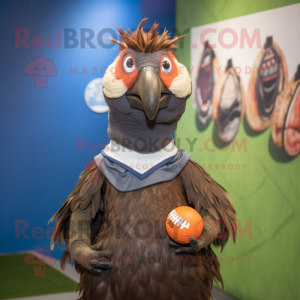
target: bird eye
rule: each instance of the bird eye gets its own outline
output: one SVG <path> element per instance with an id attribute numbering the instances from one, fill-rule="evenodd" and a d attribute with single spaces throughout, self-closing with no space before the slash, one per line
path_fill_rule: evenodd
<path id="1" fill-rule="evenodd" d="M 170 73 L 172 69 L 172 65 L 170 60 L 166 57 L 163 59 L 162 66 L 162 71 L 166 73 Z"/>
<path id="2" fill-rule="evenodd" d="M 125 57 L 123 65 L 124 66 L 124 70 L 128 73 L 132 73 L 135 69 L 135 66 L 133 58 L 129 55 L 126 57 Z"/>

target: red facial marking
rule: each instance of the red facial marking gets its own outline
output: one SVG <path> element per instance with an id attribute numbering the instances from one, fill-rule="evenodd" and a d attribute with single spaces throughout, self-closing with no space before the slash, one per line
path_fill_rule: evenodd
<path id="1" fill-rule="evenodd" d="M 138 73 L 134 58 L 131 54 L 128 54 L 124 56 L 124 51 L 127 49 L 125 49 L 120 52 L 116 66 L 115 73 L 115 78 L 119 80 L 122 80 L 127 89 L 128 90 L 136 80 L 138 76 Z M 126 70 L 123 65 L 127 58 L 131 58 L 133 61 L 134 66 L 134 70 L 130 72 L 131 71 L 126 71 Z"/>
<path id="2" fill-rule="evenodd" d="M 169 53 L 169 56 L 163 55 L 161 59 L 160 70 L 160 77 L 165 86 L 169 89 L 173 81 L 178 75 L 179 71 L 176 63 L 175 62 L 175 57 L 171 52 L 167 52 Z M 169 72 L 165 72 L 163 69 L 163 63 L 165 58 L 171 62 L 171 67 Z"/>

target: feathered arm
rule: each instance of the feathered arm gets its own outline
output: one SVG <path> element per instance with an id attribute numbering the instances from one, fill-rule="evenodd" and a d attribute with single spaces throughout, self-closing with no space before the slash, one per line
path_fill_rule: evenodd
<path id="1" fill-rule="evenodd" d="M 180 178 L 187 197 L 188 204 L 193 207 L 199 212 L 203 219 L 204 223 L 203 231 L 199 239 L 190 238 L 190 246 L 187 250 L 187 247 L 180 249 L 176 252 L 181 252 L 184 250 L 185 252 L 196 251 L 206 247 L 212 243 L 216 246 L 220 246 L 222 251 L 229 238 L 229 233 L 232 233 L 233 240 L 235 243 L 237 230 L 236 223 L 236 212 L 231 203 L 231 199 L 229 194 L 225 189 L 212 179 L 208 173 L 194 161 L 190 160 L 180 174 Z"/>
<path id="2" fill-rule="evenodd" d="M 95 162 L 92 162 L 82 173 L 76 186 L 57 213 L 49 221 L 53 221 L 57 216 L 57 220 L 51 240 L 51 248 L 52 250 L 57 240 L 61 248 L 64 240 L 66 245 L 66 250 L 61 259 L 61 267 L 64 268 L 68 258 L 74 258 L 77 263 L 91 270 L 99 267 L 99 261 L 94 262 L 90 262 L 91 257 L 97 260 L 100 256 L 105 257 L 110 256 L 110 251 L 101 251 L 101 245 L 97 245 L 91 246 L 93 240 L 93 236 L 99 231 L 102 219 L 102 215 L 98 214 L 99 210 L 103 212 L 103 202 L 101 198 L 101 188 L 105 180 L 104 176 L 100 171 Z M 94 271 L 95 274 L 100 274 L 99 270 Z"/>

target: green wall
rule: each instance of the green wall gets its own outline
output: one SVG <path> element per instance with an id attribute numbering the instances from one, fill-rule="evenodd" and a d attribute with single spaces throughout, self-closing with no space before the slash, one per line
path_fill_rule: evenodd
<path id="1" fill-rule="evenodd" d="M 225 285 L 225 290 L 239 299 L 258 299 L 287 300 L 300 298 L 300 182 L 300 155 L 293 159 L 289 159 L 272 145 L 270 137 L 271 128 L 256 136 L 248 135 L 247 125 L 243 122 L 236 137 L 239 144 L 245 138 L 246 148 L 233 151 L 232 144 L 227 152 L 222 152 L 211 142 L 207 145 L 211 148 L 216 148 L 215 152 L 209 152 L 203 143 L 215 135 L 215 129 L 213 121 L 203 132 L 197 123 L 196 113 L 192 105 L 192 97 L 188 101 L 186 111 L 179 123 L 176 133 L 177 145 L 180 138 L 180 147 L 191 153 L 191 158 L 203 166 L 205 164 L 206 169 L 212 176 L 216 180 L 228 190 L 232 197 L 232 201 L 238 213 L 237 217 L 242 229 L 247 223 L 249 229 L 243 238 L 239 230 L 236 246 L 231 239 L 222 253 L 216 250 L 220 257 L 222 274 Z M 177 28 L 180 33 L 189 28 L 297 3 L 300 1 L 268 0 L 243 1 L 239 0 L 177 0 Z M 188 35 L 177 52 L 178 61 L 190 67 L 190 35 Z M 198 138 L 192 151 L 186 138 L 193 139 Z M 272 150 L 279 153 L 283 159 L 274 159 L 271 154 Z M 234 166 L 233 170 L 228 169 L 229 164 Z M 236 165 L 240 165 L 240 170 L 235 169 Z M 212 164 L 212 169 L 208 169 L 208 164 Z M 199 147 L 204 150 L 199 153 Z M 220 164 L 217 170 L 215 164 Z M 223 163 L 226 169 L 221 169 Z M 252 257 L 250 264 L 248 259 Z"/>

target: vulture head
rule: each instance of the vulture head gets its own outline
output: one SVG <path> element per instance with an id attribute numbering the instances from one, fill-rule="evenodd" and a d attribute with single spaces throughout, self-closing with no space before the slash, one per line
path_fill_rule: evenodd
<path id="1" fill-rule="evenodd" d="M 109 38 L 120 46 L 120 53 L 108 68 L 103 79 L 103 91 L 106 102 L 109 108 L 109 124 L 108 133 L 111 139 L 122 146 L 141 153 L 152 153 L 160 150 L 168 145 L 172 140 L 172 133 L 176 129 L 177 124 L 185 109 L 186 101 L 191 93 L 191 80 L 186 68 L 176 60 L 173 51 L 176 47 L 175 42 L 184 36 L 170 38 L 170 34 L 165 30 L 160 36 L 157 31 L 158 24 L 155 23 L 147 34 L 141 26 L 147 19 L 143 19 L 135 32 L 125 32 L 122 28 L 118 28 L 122 41 Z"/>

